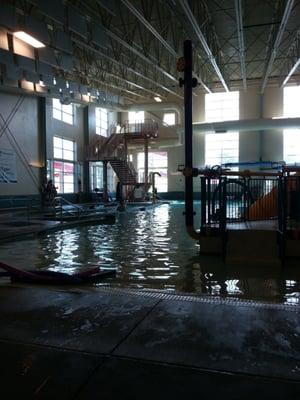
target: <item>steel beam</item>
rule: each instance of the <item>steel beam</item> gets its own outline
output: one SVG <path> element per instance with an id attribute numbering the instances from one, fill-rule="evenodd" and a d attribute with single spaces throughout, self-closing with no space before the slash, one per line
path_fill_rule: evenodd
<path id="1" fill-rule="evenodd" d="M 236 13 L 237 29 L 239 45 L 239 50 L 241 69 L 241 73 L 243 84 L 244 90 L 248 89 L 247 88 L 246 76 L 245 55 L 244 37 L 243 22 L 242 0 L 235 0 L 235 9 Z"/>
<path id="2" fill-rule="evenodd" d="M 178 57 L 177 53 L 170 45 L 159 33 L 146 19 L 133 5 L 132 3 L 127 0 L 121 0 L 121 1 L 136 17 L 159 41 L 174 57 Z"/>
<path id="3" fill-rule="evenodd" d="M 206 54 L 207 54 L 208 58 L 214 69 L 223 86 L 228 93 L 229 89 L 223 76 L 214 56 L 208 44 L 206 39 L 203 34 L 189 5 L 187 0 L 180 0 L 180 3 L 187 17 L 195 32 L 197 37 L 202 45 Z"/>
<path id="4" fill-rule="evenodd" d="M 183 97 L 174 91 L 170 89 L 156 81 L 148 77 L 128 66 L 118 61 L 107 55 L 98 49 L 81 41 L 76 38 L 72 37 L 72 41 L 81 47 L 81 49 L 85 50 L 87 49 L 97 54 L 118 66 L 125 69 L 139 77 L 159 87 L 169 93 L 181 99 L 183 98 Z"/>
<path id="5" fill-rule="evenodd" d="M 294 4 L 294 0 L 287 0 L 287 2 L 285 8 L 280 25 L 277 32 L 276 36 L 270 56 L 268 62 L 265 74 L 263 80 L 262 84 L 261 93 L 263 94 L 270 74 L 272 70 L 273 66 L 282 38 L 284 32 L 289 18 Z"/>
<path id="6" fill-rule="evenodd" d="M 300 65 L 300 30 L 298 30 L 296 35 L 288 51 L 286 62 L 283 69 L 286 76 L 283 81 L 281 88 L 283 88 L 284 87 Z"/>
<path id="7" fill-rule="evenodd" d="M 160 34 L 149 22 L 133 5 L 130 1 L 126 0 L 121 0 L 121 1 L 136 17 L 159 41 L 169 52 L 170 54 L 176 58 L 180 58 L 178 54 L 173 48 Z M 201 78 L 197 76 L 198 81 L 208 93 L 211 93 L 211 91 Z"/>

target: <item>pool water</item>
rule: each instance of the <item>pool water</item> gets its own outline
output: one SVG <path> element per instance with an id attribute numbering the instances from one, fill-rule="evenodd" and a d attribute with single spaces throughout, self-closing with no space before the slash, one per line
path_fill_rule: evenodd
<path id="1" fill-rule="evenodd" d="M 141 289 L 157 289 L 172 292 L 179 292 L 251 299 L 293 303 L 300 301 L 300 274 L 296 268 L 264 268 L 224 265 L 218 257 L 199 256 L 199 245 L 187 235 L 184 224 L 184 205 L 181 201 L 142 210 L 132 208 L 128 212 L 118 213 L 116 225 L 102 225 L 84 226 L 56 232 L 31 239 L 5 243 L 0 246 L 1 260 L 14 266 L 28 269 L 39 268 L 71 273 L 98 265 L 104 268 L 117 268 L 116 277 L 110 278 L 100 285 Z"/>

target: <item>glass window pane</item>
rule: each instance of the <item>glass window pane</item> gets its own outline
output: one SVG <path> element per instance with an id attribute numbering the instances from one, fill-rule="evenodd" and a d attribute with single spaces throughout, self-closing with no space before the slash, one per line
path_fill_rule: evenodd
<path id="1" fill-rule="evenodd" d="M 64 163 L 64 173 L 69 173 L 73 174 L 74 170 L 74 164 L 70 163 Z"/>
<path id="2" fill-rule="evenodd" d="M 66 193 L 73 193 L 74 191 L 74 185 L 71 183 L 64 183 L 63 188 L 64 188 L 63 192 Z"/>
<path id="3" fill-rule="evenodd" d="M 62 118 L 62 116 L 61 111 L 54 108 L 53 109 L 53 118 L 56 119 L 61 120 Z"/>
<path id="4" fill-rule="evenodd" d="M 69 114 L 63 113 L 63 122 L 67 123 L 72 125 L 73 123 L 73 115 Z"/>
<path id="5" fill-rule="evenodd" d="M 53 142 L 54 147 L 58 147 L 62 148 L 62 139 L 58 137 L 55 137 L 54 135 Z"/>
<path id="6" fill-rule="evenodd" d="M 63 147 L 65 150 L 69 150 L 73 151 L 74 147 L 74 143 L 73 141 L 64 139 L 63 142 Z"/>
<path id="7" fill-rule="evenodd" d="M 74 160 L 74 153 L 73 151 L 65 150 L 63 152 L 63 159 L 68 160 Z"/>
<path id="8" fill-rule="evenodd" d="M 57 108 L 55 109 L 61 110 L 62 106 L 62 104 L 61 104 L 59 99 L 53 98 L 52 101 L 53 108 Z"/>
<path id="9" fill-rule="evenodd" d="M 133 124 L 137 122 L 142 123 L 144 123 L 144 111 L 139 111 L 137 112 L 133 111 L 128 113 L 128 121 Z"/>
<path id="10" fill-rule="evenodd" d="M 163 118 L 163 122 L 170 126 L 175 125 L 175 113 L 165 113 Z"/>
<path id="11" fill-rule="evenodd" d="M 54 158 L 58 158 L 61 159 L 63 158 L 62 153 L 62 149 L 60 148 L 55 148 L 55 146 L 53 150 Z"/>

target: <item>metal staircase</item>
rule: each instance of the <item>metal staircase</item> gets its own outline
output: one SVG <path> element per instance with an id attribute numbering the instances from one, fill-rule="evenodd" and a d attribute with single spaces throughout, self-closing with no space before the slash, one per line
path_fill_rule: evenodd
<path id="1" fill-rule="evenodd" d="M 127 121 L 121 126 L 120 133 L 115 133 L 115 126 L 110 129 L 111 135 L 107 138 L 100 136 L 96 137 L 90 144 L 88 148 L 86 157 L 88 161 L 105 161 L 110 163 L 119 180 L 122 185 L 137 187 L 143 186 L 146 194 L 150 186 L 149 184 L 142 183 L 138 183 L 137 178 L 137 174 L 132 163 L 127 161 L 127 144 L 126 140 L 142 140 L 152 138 L 156 138 L 158 135 L 158 124 L 151 120 L 145 120 L 144 123 L 136 122 L 138 123 L 131 124 Z"/>
<path id="2" fill-rule="evenodd" d="M 127 161 L 120 159 L 115 158 L 117 159 L 110 159 L 110 163 L 111 165 L 122 185 L 129 185 L 136 186 L 137 182 L 137 174 L 132 165 L 130 165 Z"/>

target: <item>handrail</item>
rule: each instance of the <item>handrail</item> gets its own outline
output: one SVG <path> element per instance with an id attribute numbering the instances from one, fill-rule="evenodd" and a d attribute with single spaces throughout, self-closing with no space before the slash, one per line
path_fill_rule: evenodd
<path id="1" fill-rule="evenodd" d="M 70 215 L 76 217 L 77 215 L 78 219 L 84 215 L 85 215 L 85 211 L 82 207 L 75 204 L 71 202 L 60 196 L 56 196 L 53 200 L 53 206 L 55 214 L 55 218 L 57 218 L 57 209 L 59 206 L 60 218 L 62 223 L 63 212 Z M 77 213 L 75 213 L 67 209 L 65 209 L 63 208 L 63 204 L 71 206 L 76 209 L 77 209 Z M 58 204 L 56 207 L 56 202 L 58 202 Z"/>
<path id="2" fill-rule="evenodd" d="M 146 119 L 143 121 L 136 121 L 132 123 L 128 120 L 125 121 L 121 126 L 121 133 L 128 134 L 136 134 L 136 135 L 140 134 L 146 137 L 148 137 L 157 138 L 158 134 L 159 126 L 157 122 L 152 119 Z"/>

